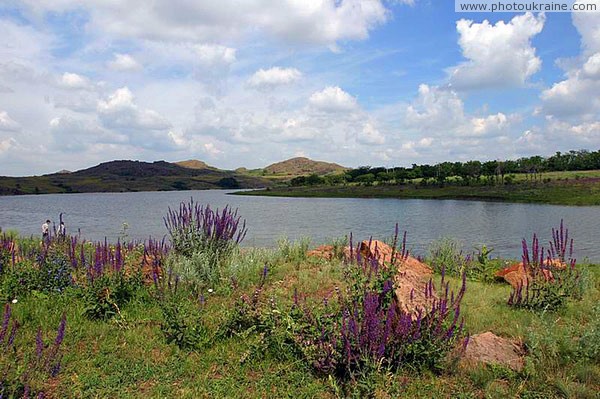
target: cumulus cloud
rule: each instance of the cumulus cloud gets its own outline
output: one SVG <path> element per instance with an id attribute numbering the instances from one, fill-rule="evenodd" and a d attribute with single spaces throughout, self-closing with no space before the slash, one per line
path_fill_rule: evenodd
<path id="1" fill-rule="evenodd" d="M 29 63 L 31 59 L 37 57 L 42 54 L 52 45 L 52 41 L 49 37 L 29 26 L 18 24 L 6 19 L 0 19 L 0 38 L 2 38 L 2 46 L 0 46 L 0 59 L 5 61 L 10 60 L 17 63 Z"/>
<path id="2" fill-rule="evenodd" d="M 585 74 L 585 70 L 577 68 L 568 73 L 567 79 L 556 83 L 550 88 L 543 91 L 541 95 L 542 105 L 538 112 L 554 116 L 566 118 L 573 117 L 587 119 L 596 118 L 600 109 L 600 77 L 591 77 Z"/>
<path id="3" fill-rule="evenodd" d="M 0 111 L 0 131 L 4 131 L 13 132 L 19 131 L 21 128 L 20 124 L 15 121 L 10 117 L 6 111 Z"/>
<path id="4" fill-rule="evenodd" d="M 245 93 L 249 97 L 237 100 L 233 97 L 213 98 L 203 98 L 196 108 L 196 122 L 188 134 L 199 137 L 208 136 L 234 147 L 237 152 L 244 146 L 251 146 L 254 150 L 267 153 L 271 162 L 276 160 L 272 148 L 266 143 L 277 143 L 277 153 L 281 154 L 282 149 L 289 149 L 286 154 L 292 155 L 298 151 L 304 151 L 314 156 L 320 154 L 328 158 L 345 149 L 383 144 L 386 135 L 378 129 L 376 121 L 360 105 L 355 98 L 338 87 L 327 87 L 303 98 L 301 94 L 295 93 L 297 97 L 293 98 L 292 105 L 273 111 L 270 99 L 258 93 L 252 91 Z M 303 145 L 300 149 L 294 145 Z"/>
<path id="5" fill-rule="evenodd" d="M 579 58 L 565 71 L 565 79 L 544 90 L 540 96 L 542 103 L 536 112 L 550 117 L 569 120 L 573 123 L 579 123 L 583 121 L 596 121 L 600 112 L 600 19 L 597 13 L 573 13 L 573 22 L 581 36 L 582 52 Z M 600 7 L 600 0 L 595 1 Z"/>
<path id="6" fill-rule="evenodd" d="M 113 129 L 154 130 L 163 130 L 168 129 L 172 126 L 165 118 L 155 111 L 141 108 L 135 104 L 133 93 L 126 87 L 118 89 L 105 100 L 99 101 L 97 109 L 99 117 L 105 127 Z"/>
<path id="7" fill-rule="evenodd" d="M 302 73 L 297 68 L 286 68 L 274 67 L 266 70 L 261 68 L 251 76 L 247 83 L 250 87 L 262 90 L 269 90 L 282 85 L 287 85 L 297 81 L 302 77 Z"/>
<path id="8" fill-rule="evenodd" d="M 129 54 L 125 54 L 115 53 L 113 59 L 108 63 L 108 67 L 113 70 L 117 71 L 126 72 L 137 71 L 142 69 L 142 65 L 132 56 Z"/>
<path id="9" fill-rule="evenodd" d="M 316 0 L 308 1 L 286 0 L 277 1 L 261 0 L 240 2 L 235 0 L 223 0 L 219 2 L 197 2 L 182 0 L 172 1 L 160 0 L 150 3 L 140 0 L 125 2 L 107 2 L 99 0 L 90 0 L 85 3 L 90 13 L 90 26 L 97 30 L 119 36 L 164 41 L 188 41 L 201 42 L 211 40 L 224 40 L 240 37 L 245 34 L 255 34 L 257 30 L 293 43 L 310 43 L 330 45 L 341 40 L 365 39 L 371 30 L 388 19 L 388 12 L 381 0 Z M 80 8 L 82 3 L 77 0 L 52 1 L 48 0 L 23 0 L 22 4 L 31 12 L 42 13 L 48 11 L 58 12 Z M 404 0 L 401 2 L 410 4 L 413 2 Z"/>
<path id="10" fill-rule="evenodd" d="M 458 93 L 446 87 L 430 86 L 422 83 L 419 88 L 418 95 L 412 102 L 394 108 L 392 112 L 401 116 L 397 122 L 402 130 L 412 133 L 412 137 L 416 136 L 420 139 L 412 138 L 404 142 L 401 148 L 406 155 L 417 156 L 421 150 L 429 150 L 435 140 L 444 151 L 459 150 L 463 154 L 470 151 L 470 147 L 480 146 L 482 142 L 509 133 L 520 119 L 517 115 L 508 115 L 501 113 L 482 115 L 471 114 L 466 112 L 464 102 Z"/>
<path id="11" fill-rule="evenodd" d="M 201 44 L 194 47 L 199 63 L 203 66 L 213 68 L 215 67 L 228 66 L 236 61 L 236 49 L 220 45 L 208 44 Z"/>
<path id="12" fill-rule="evenodd" d="M 59 83 L 62 87 L 70 89 L 86 89 L 91 87 L 91 83 L 88 78 L 78 74 L 74 73 L 65 72 L 60 79 Z"/>
<path id="13" fill-rule="evenodd" d="M 375 144 L 377 145 L 385 143 L 385 137 L 371 122 L 367 122 L 364 126 L 360 134 L 358 135 L 357 140 L 359 143 L 368 144 Z"/>
<path id="14" fill-rule="evenodd" d="M 481 23 L 463 19 L 459 20 L 456 25 L 460 36 L 459 43 L 464 57 L 468 60 L 449 70 L 451 84 L 458 89 L 476 89 L 492 87 L 523 86 L 530 77 L 541 69 L 542 62 L 540 58 L 536 56 L 536 51 L 531 42 L 533 38 L 542 31 L 546 19 L 542 13 L 536 17 L 530 13 L 514 17 L 510 22 L 499 21 L 495 25 L 486 20 Z"/>
<path id="15" fill-rule="evenodd" d="M 418 96 L 406 109 L 404 123 L 409 127 L 423 130 L 444 128 L 448 129 L 454 129 L 458 126 L 464 123 L 464 104 L 455 91 L 425 84 L 420 84 L 418 91 Z"/>
<path id="16" fill-rule="evenodd" d="M 0 155 L 1 155 L 6 152 L 7 152 L 16 146 L 16 140 L 11 137 L 6 139 L 0 140 Z"/>
<path id="17" fill-rule="evenodd" d="M 573 140 L 579 144 L 589 146 L 590 144 L 597 145 L 600 140 L 600 121 L 582 122 L 583 123 L 573 124 L 558 120 L 551 119 L 549 120 L 548 129 L 549 135 L 555 138 L 562 138 L 566 144 L 570 142 L 570 144 L 573 143 Z"/>
<path id="18" fill-rule="evenodd" d="M 203 149 L 206 154 L 208 154 L 213 157 L 223 153 L 224 152 L 220 150 L 212 143 L 204 143 L 203 145 Z"/>
<path id="19" fill-rule="evenodd" d="M 594 12 L 581 12 L 572 14 L 573 22 L 582 37 L 582 45 L 584 52 L 584 54 L 589 55 L 600 51 L 600 26 L 598 13 Z M 599 10 L 600 8 L 600 0 L 577 0 L 576 3 L 589 4 L 595 4 Z"/>
<path id="20" fill-rule="evenodd" d="M 126 144 L 128 140 L 125 135 L 112 132 L 99 126 L 94 119 L 75 118 L 70 116 L 61 116 L 51 119 L 49 123 L 50 133 L 53 139 L 53 147 L 68 152 L 79 152 L 89 150 L 93 145 L 98 143 L 111 144 Z"/>
<path id="21" fill-rule="evenodd" d="M 481 136 L 490 134 L 494 134 L 503 130 L 508 126 L 510 122 L 508 117 L 504 113 L 499 113 L 494 115 L 490 115 L 486 117 L 480 118 L 475 117 L 471 119 L 472 129 L 473 135 L 477 136 Z"/>
<path id="22" fill-rule="evenodd" d="M 316 109 L 325 112 L 331 113 L 348 112 L 356 109 L 358 105 L 356 98 L 352 96 L 337 86 L 329 86 L 321 91 L 313 93 L 309 99 L 310 105 Z"/>

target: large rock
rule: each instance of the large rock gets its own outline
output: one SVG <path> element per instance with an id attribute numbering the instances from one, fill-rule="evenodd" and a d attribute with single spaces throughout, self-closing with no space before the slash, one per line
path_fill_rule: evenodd
<path id="1" fill-rule="evenodd" d="M 522 371 L 524 364 L 524 350 L 522 344 L 516 341 L 500 337 L 490 332 L 474 335 L 470 337 L 462 362 L 466 365 L 483 364 L 491 364 L 500 365 L 516 371 Z"/>
<path id="2" fill-rule="evenodd" d="M 426 287 L 433 275 L 433 271 L 429 266 L 415 258 L 410 256 L 402 258 L 401 253 L 394 251 L 392 247 L 381 241 L 377 240 L 361 241 L 357 246 L 363 259 L 376 259 L 381 267 L 396 267 L 398 271 L 395 277 L 396 288 L 395 293 L 400 309 L 416 317 L 419 311 L 426 313 L 431 307 L 433 299 L 438 297 L 434 291 L 429 298 L 426 294 Z M 333 247 L 329 246 L 321 246 L 309 252 L 308 256 L 318 256 L 327 259 L 333 258 Z M 344 252 L 347 259 L 350 257 L 350 249 L 346 248 Z"/>
<path id="3" fill-rule="evenodd" d="M 519 262 L 496 272 L 495 276 L 503 279 L 509 283 L 514 288 L 518 290 L 519 286 L 526 287 L 533 277 L 531 271 L 525 267 L 523 262 Z M 564 270 L 567 266 L 565 263 L 558 259 L 550 259 L 546 264 L 549 269 L 541 269 L 542 274 L 547 281 L 552 281 L 555 280 L 551 269 L 560 270 Z"/>
<path id="4" fill-rule="evenodd" d="M 527 286 L 531 278 L 531 277 L 522 262 L 510 266 L 495 273 L 496 277 L 502 278 L 511 285 L 514 289 L 518 289 L 521 285 L 523 287 Z"/>
<path id="5" fill-rule="evenodd" d="M 403 258 L 401 253 L 394 251 L 392 247 L 381 241 L 375 240 L 361 242 L 359 247 L 362 257 L 375 257 L 381 266 L 390 265 L 397 267 L 398 272 L 395 277 L 396 288 L 395 293 L 400 309 L 416 318 L 419 311 L 426 313 L 430 310 L 433 300 L 438 298 L 434 290 L 430 296 L 426 295 L 426 287 L 433 275 L 433 270 L 427 265 L 415 258 L 410 256 Z"/>

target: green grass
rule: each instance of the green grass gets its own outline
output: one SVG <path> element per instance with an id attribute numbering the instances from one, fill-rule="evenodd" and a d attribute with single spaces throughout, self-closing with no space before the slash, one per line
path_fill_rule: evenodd
<path id="1" fill-rule="evenodd" d="M 600 171 L 589 171 L 587 172 L 557 172 L 552 175 L 550 182 L 527 182 L 520 180 L 517 184 L 505 185 L 445 186 L 393 185 L 386 185 L 382 184 L 369 186 L 357 185 L 331 186 L 276 187 L 265 190 L 238 192 L 234 194 L 241 195 L 294 197 L 370 198 L 429 199 L 453 199 L 532 203 L 542 203 L 560 205 L 600 205 Z M 575 176 L 583 176 L 576 180 Z"/>
<path id="2" fill-rule="evenodd" d="M 75 289 L 61 294 L 41 295 L 29 294 L 12 307 L 17 318 L 23 325 L 18 340 L 19 346 L 33 350 L 37 328 L 41 326 L 48 341 L 52 338 L 63 312 L 68 316 L 62 371 L 49 385 L 51 397 L 68 398 L 320 398 L 336 398 L 336 385 L 327 379 L 313 374 L 309 366 L 300 361 L 265 350 L 245 362 L 241 361 L 256 341 L 252 336 L 234 336 L 215 339 L 203 349 L 183 350 L 172 344 L 167 344 L 160 328 L 161 312 L 151 286 L 138 289 L 133 300 L 121 309 L 121 316 L 107 321 L 91 320 L 84 316 L 85 303 Z M 587 264 L 584 268 L 590 287 L 582 300 L 570 302 L 566 308 L 556 313 L 537 314 L 529 311 L 511 309 L 505 304 L 510 290 L 509 285 L 469 282 L 463 306 L 467 329 L 472 334 L 491 331 L 498 335 L 523 340 L 532 350 L 527 356 L 527 367 L 521 374 L 500 368 L 450 369 L 441 375 L 428 373 L 418 374 L 409 371 L 393 374 L 383 371 L 370 376 L 346 391 L 362 398 L 366 389 L 375 398 L 560 398 L 594 398 L 600 390 L 600 368 L 598 364 L 575 356 L 579 337 L 595 323 L 593 309 L 600 300 L 600 267 Z M 341 262 L 307 258 L 302 254 L 305 244 L 282 242 L 280 248 L 272 250 L 251 249 L 238 252 L 231 263 L 240 271 L 238 288 L 233 288 L 226 282 L 214 287 L 213 294 L 208 294 L 203 316 L 212 331 L 218 329 L 239 296 L 252 293 L 265 262 L 269 267 L 264 294 L 265 298 L 273 298 L 283 306 L 291 304 L 294 289 L 307 294 L 316 304 L 323 297 L 333 295 L 334 286 L 343 284 L 343 266 Z M 459 286 L 459 279 L 452 279 L 452 285 Z"/>

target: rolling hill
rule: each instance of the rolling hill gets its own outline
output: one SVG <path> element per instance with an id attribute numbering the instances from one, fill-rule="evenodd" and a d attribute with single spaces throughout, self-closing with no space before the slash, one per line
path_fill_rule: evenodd
<path id="1" fill-rule="evenodd" d="M 117 192 L 187 190 L 216 189 L 255 188 L 267 187 L 271 185 L 269 181 L 260 177 L 228 171 L 213 169 L 194 169 L 163 161 L 159 161 L 151 163 L 138 161 L 121 160 L 102 163 L 96 166 L 67 174 L 63 173 L 57 173 L 41 176 L 19 177 L 0 177 L 0 195 L 40 194 L 51 193 Z"/>
<path id="2" fill-rule="evenodd" d="M 323 175 L 342 172 L 349 169 L 337 164 L 320 161 L 316 161 L 303 157 L 296 157 L 280 162 L 272 164 L 264 168 L 265 175 L 274 175 L 295 176 L 315 174 L 319 175 Z"/>
<path id="3" fill-rule="evenodd" d="M 194 159 L 193 160 L 189 160 L 176 162 L 174 163 L 176 164 L 183 167 L 193 169 L 218 169 L 216 168 L 211 166 L 202 161 Z"/>

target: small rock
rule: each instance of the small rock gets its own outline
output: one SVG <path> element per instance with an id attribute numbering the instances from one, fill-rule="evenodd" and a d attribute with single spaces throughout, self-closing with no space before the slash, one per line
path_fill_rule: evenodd
<path id="1" fill-rule="evenodd" d="M 522 371 L 524 364 L 524 349 L 520 342 L 500 337 L 490 332 L 474 335 L 470 337 L 462 362 L 466 365 L 479 364 L 494 364 L 506 367 L 516 371 Z"/>

